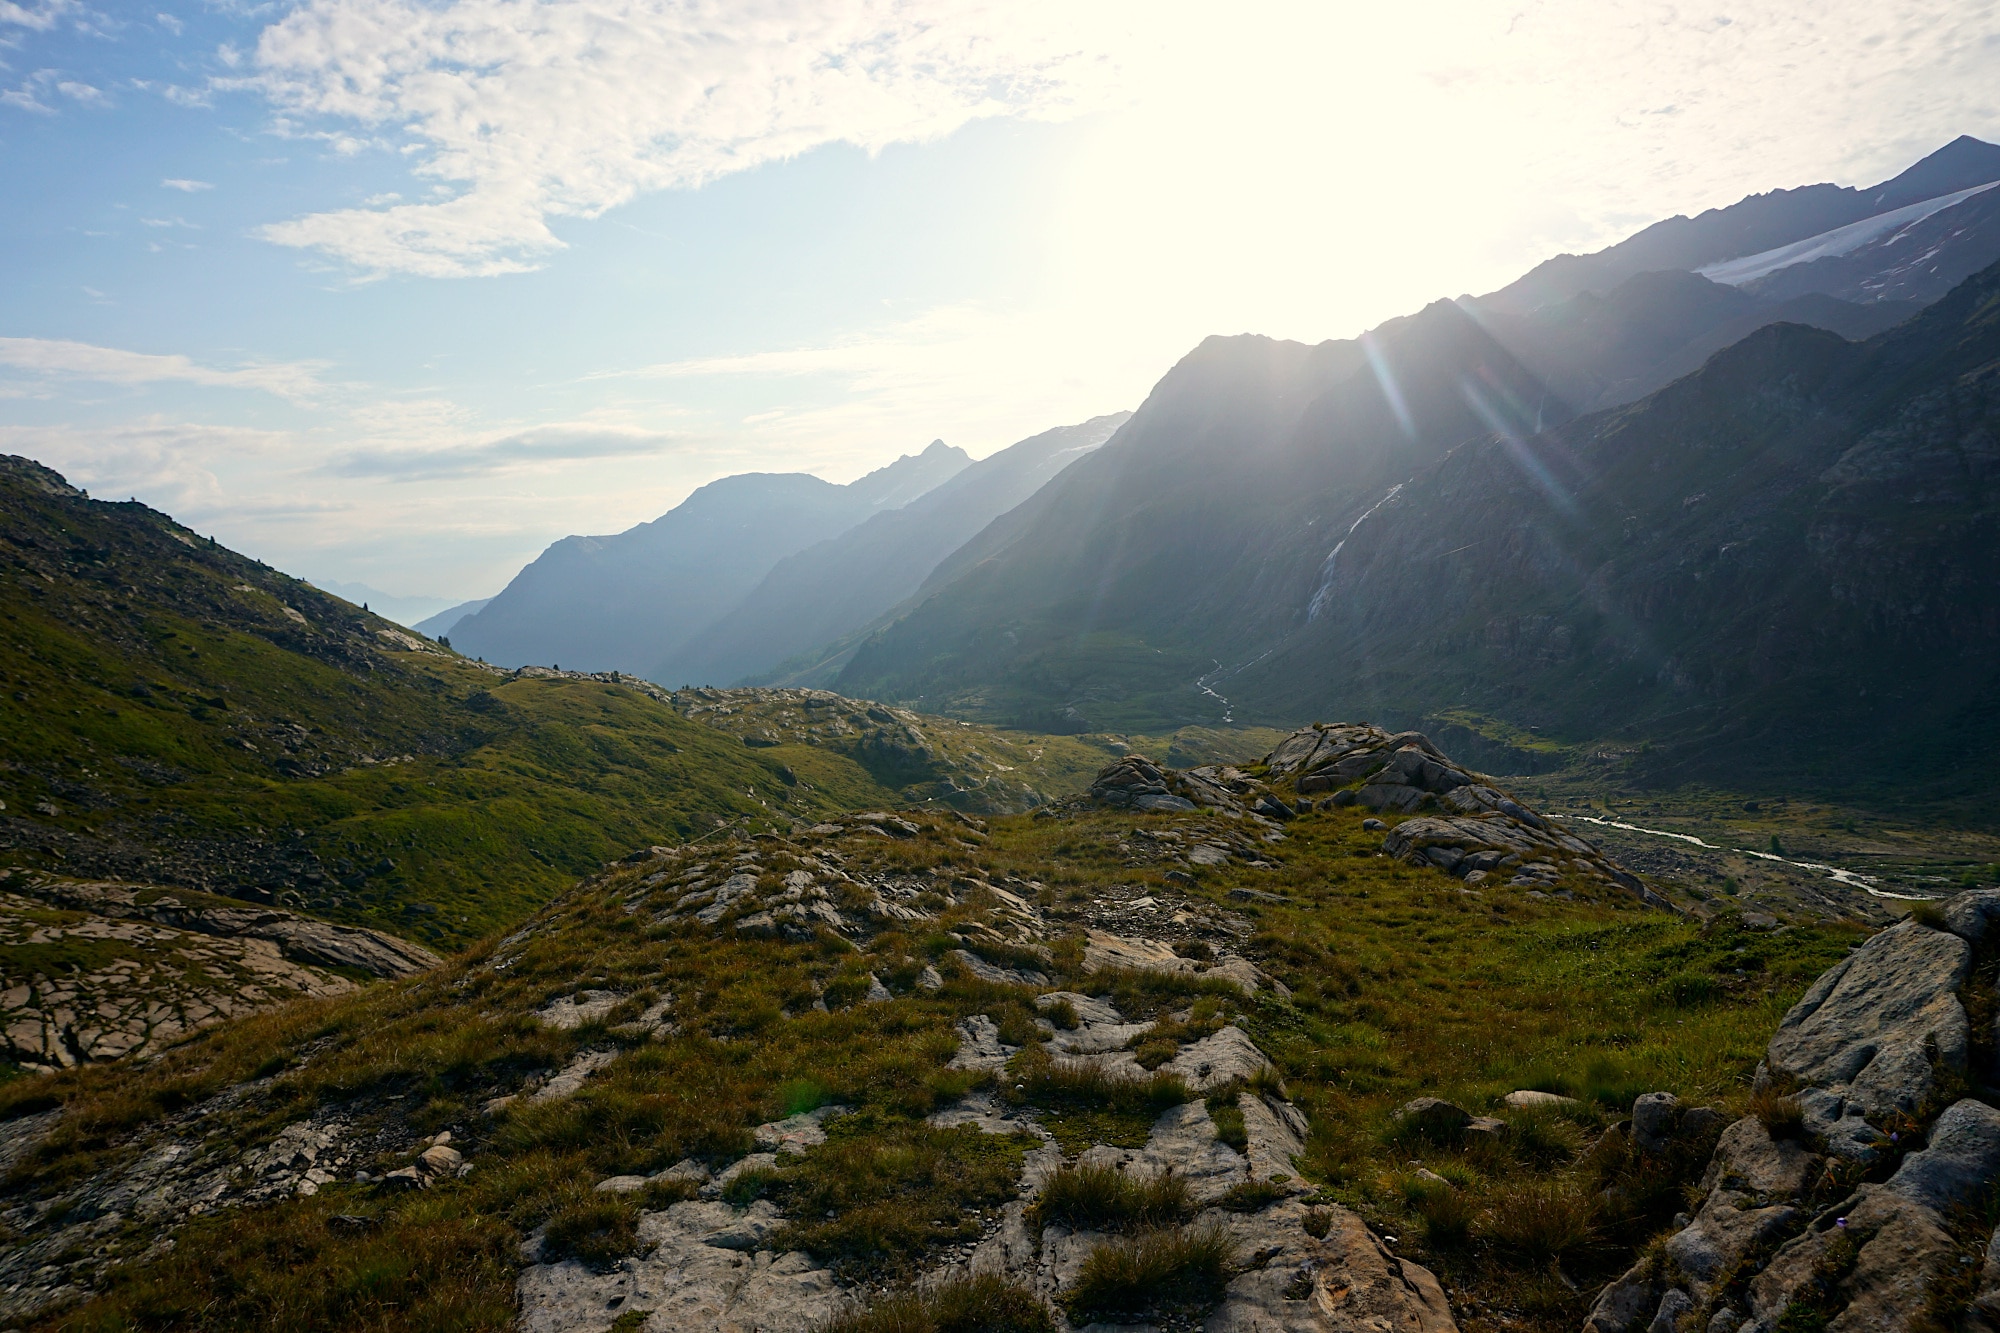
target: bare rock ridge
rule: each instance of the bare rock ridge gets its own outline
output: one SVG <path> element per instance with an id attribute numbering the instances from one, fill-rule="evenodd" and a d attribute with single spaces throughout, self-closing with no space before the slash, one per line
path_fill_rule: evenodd
<path id="1" fill-rule="evenodd" d="M 1910 1333 L 1933 1328 L 1991 1329 L 2000 1323 L 2000 1242 L 1984 1205 L 2000 1182 L 2000 1110 L 1964 1090 L 1992 1086 L 1992 1034 L 1975 1033 L 1969 1011 L 1991 1015 L 1993 1004 L 1989 923 L 2000 918 L 2000 890 L 1962 893 L 1926 922 L 1909 920 L 1883 931 L 1826 972 L 1784 1017 L 1759 1068 L 1753 1113 L 1724 1129 L 1702 1182 L 1703 1197 L 1686 1224 L 1599 1295 L 1584 1333 L 1695 1328 L 1721 1333 L 1768 1333 L 1806 1327 L 1837 1333 Z"/>
<path id="2" fill-rule="evenodd" d="M 1293 1159 L 1304 1147 L 1307 1119 L 1284 1095 L 1269 1061 L 1241 1026 L 1185 1011 L 1172 1016 L 1180 1042 L 1171 1059 L 1145 1068 L 1133 1048 L 1155 1025 L 1129 1020 L 1108 997 L 1051 989 L 1032 959 L 1049 958 L 1065 929 L 1037 904 L 1044 885 L 960 871 L 943 879 L 865 869 L 869 844 L 917 836 L 919 815 L 870 812 L 759 843 L 645 851 L 604 878 L 639 919 L 700 924 L 722 935 L 779 935 L 807 940 L 819 928 L 856 941 L 929 922 L 948 906 L 982 903 L 977 919 L 952 926 L 961 946 L 942 955 L 938 967 L 993 985 L 1024 988 L 1041 1016 L 1032 1054 L 983 1013 L 961 1020 L 952 1067 L 981 1077 L 967 1094 L 930 1114 L 933 1128 L 968 1127 L 1028 1144 L 1015 1195 L 988 1220 L 978 1241 L 943 1248 L 925 1265 L 917 1286 L 973 1275 L 997 1274 L 1045 1299 L 1066 1331 L 1065 1299 L 1092 1252 L 1127 1240 L 1039 1213 L 1041 1192 L 1062 1172 L 1107 1168 L 1134 1182 L 1173 1175 L 1188 1188 L 1184 1231 L 1219 1236 L 1231 1257 L 1230 1278 L 1201 1325 L 1209 1330 L 1387 1330 L 1456 1333 L 1445 1293 L 1428 1269 L 1399 1258 L 1348 1209 L 1309 1206 Z M 686 1161 L 652 1178 L 609 1178 L 598 1189 L 627 1192 L 678 1181 L 700 1195 L 639 1212 L 639 1253 L 607 1272 L 572 1259 L 544 1261 L 542 1236 L 529 1237 L 517 1289 L 523 1333 L 599 1333 L 619 1310 L 645 1311 L 643 1328 L 684 1333 L 756 1329 L 806 1333 L 869 1301 L 815 1254 L 783 1245 L 789 1218 L 767 1198 L 732 1203 L 750 1174 L 777 1172 L 820 1146 L 845 1107 L 828 1107 L 755 1128 L 753 1151 L 724 1166 Z M 1278 984 L 1233 948 L 1248 927 L 1196 898 L 1168 901 L 1156 892 L 1134 903 L 1100 902 L 1082 939 L 1087 971 L 1190 973 L 1233 985 L 1244 997 Z M 1157 1116 L 1142 1147 L 1064 1143 L 1012 1083 L 1035 1057 L 1084 1080 L 1183 1089 Z M 1210 813 L 1252 818 L 1236 795 L 1211 778 L 1181 785 L 1210 797 Z M 487 966 L 507 968 L 533 929 L 504 944 Z M 779 876 L 764 866 L 779 853 L 794 856 L 800 867 Z M 1224 1136 L 1210 1110 L 1220 1104 L 1241 1127 Z M 924 968 L 918 990 L 945 985 L 937 968 Z M 615 1005 L 619 997 L 592 993 L 574 1007 Z"/>
<path id="3" fill-rule="evenodd" d="M 319 921 L 276 909 L 224 903 L 191 892 L 0 871 L 0 942 L 26 946 L 74 944 L 89 950 L 95 962 L 51 975 L 32 969 L 0 978 L 0 1027 L 8 1056 L 29 1070 L 44 1071 L 153 1052 L 197 1029 L 299 996 L 335 995 L 354 989 L 353 973 L 381 979 L 407 976 L 440 963 L 428 950 L 380 932 Z"/>

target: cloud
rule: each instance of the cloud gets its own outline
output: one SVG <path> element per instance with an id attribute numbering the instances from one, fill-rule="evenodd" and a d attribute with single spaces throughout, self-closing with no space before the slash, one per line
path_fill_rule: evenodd
<path id="1" fill-rule="evenodd" d="M 328 389 L 319 376 L 324 363 L 308 362 L 255 363 L 231 369 L 205 366 L 184 355 L 143 353 L 66 340 L 0 337 L 0 365 L 42 379 L 68 378 L 127 385 L 180 382 L 204 386 L 258 390 L 298 402 L 314 401 Z"/>
<path id="2" fill-rule="evenodd" d="M 1050 118 L 1072 115 L 1104 95 L 1118 26 L 1137 12 L 1126 0 L 1083 5 L 1061 0 L 571 0 L 309 0 L 260 35 L 251 84 L 288 116 L 350 123 L 408 136 L 419 149 L 417 173 L 451 185 L 448 199 L 315 213 L 262 228 L 266 240 L 325 252 L 364 269 L 445 277 L 525 270 L 561 244 L 551 219 L 596 216 L 644 191 L 689 187 L 838 141 L 872 149 L 940 137 L 977 118 L 1007 115 Z"/>
<path id="3" fill-rule="evenodd" d="M 541 426 L 484 441 L 440 446 L 428 443 L 397 447 L 379 446 L 353 451 L 329 464 L 328 470 L 340 476 L 417 480 L 430 480 L 496 472 L 527 466 L 660 454 L 687 440 L 679 435 L 630 428 L 561 424 Z"/>
<path id="4" fill-rule="evenodd" d="M 10 25 L 37 31 L 46 31 L 54 27 L 61 16 L 76 7 L 72 0 L 43 0 L 39 3 L 29 4 L 18 3 L 13 0 L 0 0 L 0 25 Z"/>
<path id="5" fill-rule="evenodd" d="M 177 178 L 168 178 L 161 181 L 161 187 L 188 193 L 193 193 L 214 188 L 212 183 L 197 180 Z"/>

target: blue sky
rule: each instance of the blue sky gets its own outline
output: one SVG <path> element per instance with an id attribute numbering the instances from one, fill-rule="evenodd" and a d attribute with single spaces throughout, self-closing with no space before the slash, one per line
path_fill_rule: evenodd
<path id="1" fill-rule="evenodd" d="M 843 481 L 940 436 L 978 456 L 1046 427 L 1134 405 L 1174 359 L 1211 331 L 1337 338 L 1442 295 L 1491 289 L 1556 250 L 1595 248 L 1653 219 L 1781 185 L 1878 180 L 1961 132 L 2000 139 L 2000 18 L 1991 4 L 1673 6 L 1617 3 L 1206 6 L 916 0 L 335 0 L 94 5 L 81 0 L 0 0 L 0 450 L 38 457 L 100 494 L 136 495 L 296 574 L 443 597 L 487 595 L 552 538 L 651 519 L 701 483 L 733 471 L 801 469 Z"/>

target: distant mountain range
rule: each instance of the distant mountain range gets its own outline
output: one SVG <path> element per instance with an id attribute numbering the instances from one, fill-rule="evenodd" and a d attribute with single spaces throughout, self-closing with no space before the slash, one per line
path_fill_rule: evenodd
<path id="1" fill-rule="evenodd" d="M 843 637 L 867 626 L 908 598 L 940 561 L 999 516 L 1025 500 L 1065 468 L 1104 443 L 1131 414 L 1122 412 L 1041 433 L 970 465 L 929 492 L 896 509 L 878 513 L 845 532 L 781 559 L 745 598 L 655 670 L 654 680 L 723 683 L 764 673 L 772 679 L 758 683 L 813 684 L 831 678 L 845 658 Z"/>
<path id="2" fill-rule="evenodd" d="M 417 595 L 411 596 L 393 594 L 363 583 L 327 581 L 313 581 L 315 586 L 403 625 L 421 630 L 426 621 L 448 614 L 449 599 Z"/>
<path id="3" fill-rule="evenodd" d="M 449 636 L 460 621 L 482 609 L 491 602 L 492 598 L 482 598 L 461 602 L 415 623 L 411 627 L 433 638 Z"/>
<path id="4" fill-rule="evenodd" d="M 881 513 L 901 507 L 949 479 L 972 462 L 967 454 L 940 441 L 842 487 L 805 474 L 738 474 L 701 487 L 667 515 L 613 536 L 564 538 L 525 568 L 490 603 L 454 624 L 450 634 L 459 650 L 501 665 L 564 665 L 583 670 L 618 670 L 647 676 L 750 592 L 779 560 Z"/>

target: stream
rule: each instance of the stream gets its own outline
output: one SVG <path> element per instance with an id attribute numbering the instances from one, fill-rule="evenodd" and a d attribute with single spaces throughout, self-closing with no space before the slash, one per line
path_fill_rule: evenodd
<path id="1" fill-rule="evenodd" d="M 1674 839 L 1709 850 L 1726 851 L 1821 873 L 1846 886 L 1859 888 L 1873 897 L 1903 901 L 1933 901 L 1931 895 L 1898 893 L 1877 887 L 1877 879 L 1854 871 L 1821 863 L 1792 860 L 1778 854 L 1742 848 L 1723 848 L 1694 835 L 1647 828 L 1626 822 L 1579 813 L 1571 813 L 1559 817 L 1645 835 Z"/>

